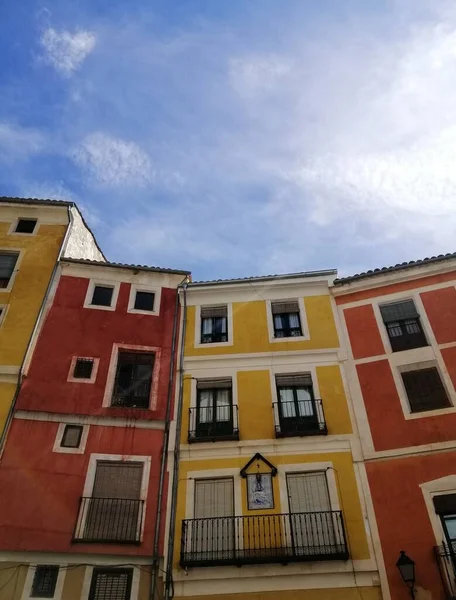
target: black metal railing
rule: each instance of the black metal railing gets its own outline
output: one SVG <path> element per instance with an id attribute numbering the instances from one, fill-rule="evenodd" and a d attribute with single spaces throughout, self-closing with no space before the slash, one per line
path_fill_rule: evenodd
<path id="1" fill-rule="evenodd" d="M 201 336 L 201 342 L 202 344 L 206 343 L 210 344 L 211 343 L 216 343 L 225 342 L 228 340 L 227 333 L 215 332 L 217 333 L 208 333 L 206 334 L 202 333 Z"/>
<path id="2" fill-rule="evenodd" d="M 102 498 L 93 497 L 81 497 L 78 516 L 73 536 L 73 541 L 78 542 L 132 543 L 140 543 L 144 508 L 144 501 L 136 499 Z"/>
<path id="3" fill-rule="evenodd" d="M 434 547 L 434 552 L 436 557 L 443 586 L 445 593 L 446 600 L 456 600 L 456 543 L 451 546 L 445 543 L 440 546 Z"/>
<path id="4" fill-rule="evenodd" d="M 311 399 L 307 400 L 291 401 L 273 403 L 273 408 L 275 427 L 275 433 L 276 437 L 304 436 L 317 435 L 327 435 L 328 432 L 324 413 L 323 404 L 321 399 Z"/>
<path id="5" fill-rule="evenodd" d="M 189 424 L 188 439 L 189 443 L 194 442 L 212 441 L 233 440 L 239 440 L 238 411 L 237 405 L 229 405 L 219 405 L 215 407 L 198 407 L 189 409 Z"/>
<path id="6" fill-rule="evenodd" d="M 307 561 L 348 560 L 349 555 L 346 540 L 344 525 L 341 511 L 322 511 L 291 514 L 277 514 L 237 517 L 223 517 L 183 520 L 182 531 L 180 563 L 182 567 L 296 562 Z"/>
<path id="7" fill-rule="evenodd" d="M 295 327 L 275 328 L 274 331 L 274 337 L 277 338 L 281 338 L 298 337 L 302 336 L 302 331 L 300 325 L 299 327 Z"/>

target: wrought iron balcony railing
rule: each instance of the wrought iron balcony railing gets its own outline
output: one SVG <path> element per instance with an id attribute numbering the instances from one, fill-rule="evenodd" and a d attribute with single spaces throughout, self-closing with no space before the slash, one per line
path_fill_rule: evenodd
<path id="1" fill-rule="evenodd" d="M 144 501 L 136 499 L 102 498 L 93 497 L 81 497 L 78 516 L 73 536 L 73 542 L 125 543 L 135 544 L 140 543 L 144 508 Z"/>
<path id="2" fill-rule="evenodd" d="M 311 399 L 305 400 L 281 402 L 273 403 L 273 407 L 276 437 L 304 436 L 317 435 L 326 435 L 328 434 L 324 413 L 322 399 Z"/>
<path id="3" fill-rule="evenodd" d="M 344 525 L 341 511 L 323 511 L 291 514 L 277 514 L 237 517 L 223 517 L 183 520 L 182 530 L 180 562 L 182 567 L 276 563 L 310 561 L 347 560 L 349 556 L 346 540 Z"/>
<path id="4" fill-rule="evenodd" d="M 238 409 L 236 405 L 221 405 L 214 407 L 198 407 L 189 409 L 189 426 L 188 439 L 189 443 L 194 442 L 212 441 L 233 440 L 239 440 Z"/>
<path id="5" fill-rule="evenodd" d="M 445 543 L 440 546 L 434 547 L 434 550 L 438 565 L 446 598 L 448 600 L 456 600 L 456 542 L 451 546 Z"/>

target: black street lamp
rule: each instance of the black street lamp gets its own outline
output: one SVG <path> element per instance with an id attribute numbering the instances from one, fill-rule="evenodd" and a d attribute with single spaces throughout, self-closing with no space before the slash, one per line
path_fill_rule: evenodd
<path id="1" fill-rule="evenodd" d="M 415 599 L 415 592 L 414 588 L 415 580 L 415 562 L 410 558 L 406 555 L 405 551 L 401 550 L 400 555 L 396 563 L 396 567 L 397 567 L 403 580 L 409 588 L 410 594 L 412 599 Z"/>

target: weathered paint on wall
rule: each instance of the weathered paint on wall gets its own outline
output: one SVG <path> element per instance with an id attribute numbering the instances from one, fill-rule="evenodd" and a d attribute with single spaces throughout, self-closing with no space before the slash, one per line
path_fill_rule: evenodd
<path id="1" fill-rule="evenodd" d="M 401 549 L 406 549 L 407 553 L 416 563 L 416 584 L 428 591 L 430 600 L 440 600 L 443 596 L 442 584 L 433 551 L 434 546 L 441 543 L 441 539 L 435 539 L 420 485 L 455 473 L 456 452 L 452 452 L 413 456 L 386 461 L 375 461 L 366 465 L 370 488 L 378 525 L 380 537 L 392 598 L 396 600 L 408 600 L 409 595 L 395 565 Z"/>

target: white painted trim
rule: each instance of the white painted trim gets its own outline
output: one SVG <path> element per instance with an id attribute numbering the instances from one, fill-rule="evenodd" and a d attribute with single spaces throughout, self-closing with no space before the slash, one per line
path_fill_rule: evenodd
<path id="1" fill-rule="evenodd" d="M 406 420 L 410 420 L 442 415 L 448 414 L 456 412 L 456 394 L 450 378 L 447 372 L 443 372 L 441 366 L 438 361 L 435 359 L 417 363 L 404 365 L 396 367 L 390 363 L 391 372 L 395 383 L 404 417 Z M 401 373 L 411 371 L 422 369 L 436 367 L 451 405 L 450 407 L 433 410 L 416 412 L 412 412 Z"/>
<path id="2" fill-rule="evenodd" d="M 195 309 L 195 322 L 194 341 L 193 348 L 203 348 L 209 350 L 212 348 L 225 347 L 232 346 L 234 342 L 233 327 L 233 317 L 232 302 L 221 302 L 217 304 L 212 304 L 196 305 Z M 201 343 L 201 307 L 205 308 L 213 305 L 216 306 L 220 306 L 227 305 L 227 334 L 228 338 L 226 342 L 206 343 Z"/>
<path id="3" fill-rule="evenodd" d="M 54 594 L 52 598 L 55 600 L 61 600 L 62 596 L 64 582 L 66 574 L 66 569 L 67 565 L 52 561 L 40 561 L 35 564 L 30 564 L 27 573 L 21 597 L 21 600 L 28 600 L 37 596 L 31 596 L 34 576 L 37 566 L 48 565 L 58 566 L 59 570 Z"/>
<path id="4" fill-rule="evenodd" d="M 304 298 L 302 296 L 298 297 L 275 300 L 266 300 L 266 307 L 269 341 L 270 343 L 291 342 L 297 342 L 310 340 L 310 336 L 304 302 Z M 274 328 L 272 310 L 272 304 L 277 302 L 298 302 L 301 329 L 302 335 L 294 337 L 278 338 L 274 337 Z"/>
<path id="5" fill-rule="evenodd" d="M 108 311 L 112 312 L 116 310 L 117 301 L 119 293 L 121 282 L 117 282 L 113 280 L 107 279 L 90 279 L 85 298 L 83 306 L 85 308 Z M 110 306 L 105 306 L 95 305 L 91 303 L 92 301 L 94 290 L 96 286 L 109 287 L 113 289 L 113 292 Z"/>
<path id="6" fill-rule="evenodd" d="M 9 306 L 9 304 L 0 304 L 0 311 L 1 309 L 0 318 L 0 328 L 4 322 L 5 321 Z"/>
<path id="7" fill-rule="evenodd" d="M 145 523 L 145 518 L 147 507 L 147 499 L 150 476 L 151 456 L 124 455 L 104 454 L 91 454 L 90 457 L 83 490 L 83 497 L 91 497 L 92 495 L 98 461 L 128 462 L 142 462 L 144 466 L 143 469 L 140 493 L 140 498 L 144 503 L 144 507 L 141 522 L 141 529 L 138 534 L 141 543 L 143 539 Z M 76 528 L 80 531 L 84 530 L 87 513 L 87 506 L 86 509 L 80 512 L 78 516 Z"/>
<path id="8" fill-rule="evenodd" d="M 162 288 L 158 286 L 154 286 L 143 284 L 136 284 L 131 283 L 129 297 L 127 312 L 131 314 L 139 314 L 151 316 L 157 316 L 160 314 L 161 300 L 161 296 Z M 148 292 L 154 294 L 154 307 L 152 311 L 142 310 L 134 308 L 136 297 L 136 291 Z"/>
<path id="9" fill-rule="evenodd" d="M 294 363 L 297 365 L 304 363 L 310 363 L 318 361 L 318 364 L 331 363 L 335 363 L 340 361 L 341 351 L 337 349 L 316 349 L 306 350 L 294 349 L 286 351 L 276 351 L 240 354 L 207 355 L 203 356 L 184 356 L 184 363 L 186 372 L 202 368 L 220 368 L 221 364 L 226 363 L 226 366 L 235 367 L 239 370 L 252 370 L 268 368 L 272 363 L 275 365 L 286 365 Z M 282 338 L 282 340 L 288 340 L 292 338 Z"/>
<path id="10" fill-rule="evenodd" d="M 11 277 L 6 288 L 0 288 L 0 299 L 2 293 L 10 293 L 14 285 L 14 282 L 19 271 L 25 254 L 27 250 L 23 248 L 8 248 L 0 247 L 0 254 L 19 254 Z"/>
<path id="11" fill-rule="evenodd" d="M 24 216 L 18 216 L 12 223 L 6 235 L 11 235 L 23 237 L 33 237 L 37 235 L 41 224 L 41 220 L 37 217 L 33 216 L 28 217 Z M 26 233 L 16 232 L 15 230 L 20 220 L 35 220 L 36 224 L 33 233 Z"/>
<path id="12" fill-rule="evenodd" d="M 120 566 L 125 564 L 142 565 L 150 566 L 150 556 L 114 554 L 68 553 L 22 551 L 20 552 L 0 551 L 0 563 L 13 563 L 15 562 L 23 564 L 35 563 L 44 564 L 56 564 L 67 563 L 72 565 L 89 564 L 96 566 Z"/>
<path id="13" fill-rule="evenodd" d="M 56 422 L 70 424 L 77 424 L 113 427 L 132 427 L 132 423 L 131 419 L 116 417 L 95 416 L 58 413 L 53 413 L 37 411 L 25 411 L 19 410 L 15 412 L 14 418 L 24 420 L 52 422 Z M 149 429 L 164 430 L 164 421 L 144 419 L 137 419 L 134 423 L 134 428 L 145 429 Z"/>
<path id="14" fill-rule="evenodd" d="M 382 460 L 392 458 L 416 455 L 420 455 L 437 452 L 452 451 L 456 449 L 456 441 L 454 440 L 447 442 L 440 442 L 400 448 L 395 448 L 391 450 L 379 451 L 365 452 L 365 458 L 366 462 L 378 460 Z"/>
<path id="15" fill-rule="evenodd" d="M 240 473 L 239 468 L 227 468 L 225 469 L 213 469 L 193 471 L 189 471 L 187 474 L 186 497 L 185 519 L 190 519 L 194 518 L 194 501 L 195 495 L 194 490 L 195 484 L 195 480 L 216 479 L 227 478 L 232 478 L 234 485 L 234 516 L 243 516 L 242 505 L 242 496 L 241 487 L 243 480 L 239 473 Z"/>
<path id="16" fill-rule="evenodd" d="M 113 344 L 106 382 L 102 406 L 105 407 L 111 407 L 111 400 L 113 391 L 119 351 L 126 350 L 141 352 L 149 352 L 154 354 L 154 360 L 152 376 L 151 389 L 149 400 L 149 409 L 136 409 L 140 411 L 150 411 L 156 409 L 158 398 L 158 387 L 161 363 L 161 347 L 123 344 L 119 343 Z"/>
<path id="17" fill-rule="evenodd" d="M 67 379 L 68 382 L 80 383 L 91 384 L 95 383 L 98 371 L 99 364 L 100 358 L 91 357 L 73 356 L 71 361 L 70 368 Z M 91 377 L 86 379 L 82 378 L 75 378 L 74 375 L 75 366 L 78 359 L 92 360 L 93 364 Z"/>
<path id="18" fill-rule="evenodd" d="M 53 452 L 71 454 L 84 454 L 90 427 L 89 425 L 83 425 L 80 423 L 60 423 L 58 429 L 53 448 Z M 65 447 L 61 446 L 62 440 L 64 433 L 65 429 L 67 425 L 76 425 L 84 427 L 81 434 L 80 443 L 77 448 Z"/>
<path id="19" fill-rule="evenodd" d="M 435 512 L 433 501 L 433 497 L 450 493 L 456 493 L 456 475 L 452 474 L 441 478 L 423 483 L 419 485 L 421 489 L 426 507 L 437 545 L 441 545 L 443 540 L 445 540 L 445 536 L 441 520 Z"/>
<path id="20" fill-rule="evenodd" d="M 92 577 L 94 568 L 112 568 L 116 565 L 109 565 L 97 564 L 93 566 L 86 566 L 81 594 L 81 600 L 88 600 L 92 581 Z M 133 572 L 132 581 L 131 592 L 129 600 L 138 600 L 139 587 L 140 579 L 140 569 L 132 565 L 129 565 L 124 567 L 120 566 L 118 568 L 131 569 Z"/>

